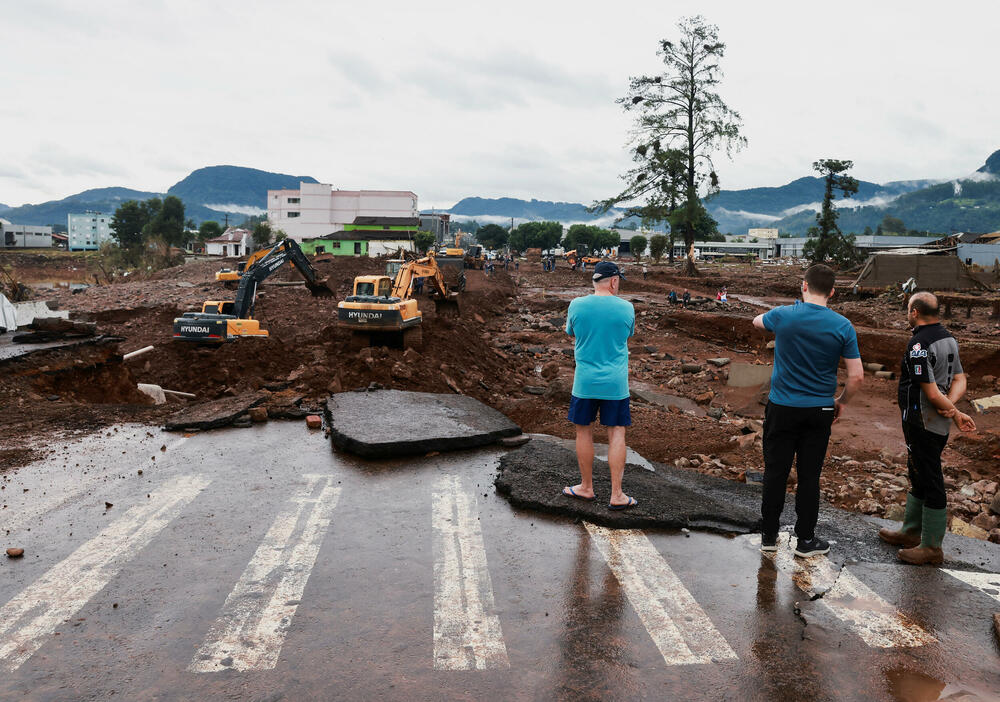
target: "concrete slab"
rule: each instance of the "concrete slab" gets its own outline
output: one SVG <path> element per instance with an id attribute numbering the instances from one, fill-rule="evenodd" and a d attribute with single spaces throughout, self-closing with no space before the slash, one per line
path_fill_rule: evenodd
<path id="1" fill-rule="evenodd" d="M 504 415 L 471 397 L 460 395 L 411 392 L 394 390 L 378 390 L 367 392 L 349 392 L 334 394 L 327 402 L 325 412 L 334 448 L 368 458 L 381 458 L 474 448 L 491 444 L 504 437 L 521 435 L 521 429 Z"/>
<path id="2" fill-rule="evenodd" d="M 50 309 L 45 301 L 37 300 L 32 301 L 19 302 L 13 303 L 16 314 L 17 325 L 20 327 L 28 325 L 38 318 L 57 318 L 68 319 L 69 315 L 69 310 L 54 310 Z"/>
<path id="3" fill-rule="evenodd" d="M 727 385 L 731 387 L 749 387 L 758 386 L 770 380 L 773 368 L 773 365 L 761 365 L 745 363 L 732 363 L 729 367 L 729 373 Z"/>
<path id="4" fill-rule="evenodd" d="M 624 480 L 624 491 L 635 498 L 639 504 L 626 510 L 612 511 L 607 508 L 610 491 L 610 477 L 606 462 L 597 460 L 594 469 L 594 482 L 597 499 L 590 502 L 562 495 L 562 487 L 580 482 L 575 452 L 552 442 L 535 441 L 502 457 L 495 484 L 498 492 L 515 506 L 551 514 L 575 517 L 600 525 L 619 528 L 691 528 L 723 533 L 749 533 L 759 518 L 756 512 L 690 489 L 673 480 L 669 471 L 627 470 Z"/>
<path id="5" fill-rule="evenodd" d="M 165 422 L 164 429 L 170 431 L 205 430 L 219 428 L 231 425 L 235 420 L 247 414 L 250 409 L 263 403 L 267 397 L 264 393 L 252 392 L 233 397 L 229 397 L 197 404 L 181 410 L 173 415 Z"/>
<path id="6" fill-rule="evenodd" d="M 630 388 L 631 396 L 646 402 L 667 408 L 674 407 L 681 411 L 690 413 L 696 416 L 706 416 L 706 410 L 691 399 L 670 394 L 639 384 L 633 384 Z"/>
<path id="7" fill-rule="evenodd" d="M 1000 409 L 1000 394 L 993 396 L 972 400 L 972 405 L 978 413 L 983 413 L 992 410 Z"/>

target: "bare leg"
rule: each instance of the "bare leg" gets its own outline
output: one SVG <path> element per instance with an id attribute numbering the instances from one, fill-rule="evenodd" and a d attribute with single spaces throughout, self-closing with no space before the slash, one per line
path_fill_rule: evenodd
<path id="1" fill-rule="evenodd" d="M 622 491 L 622 483 L 626 458 L 625 426 L 608 427 L 609 454 L 608 459 L 611 477 L 612 491 L 609 503 L 615 505 L 627 504 L 631 498 Z"/>
<path id="2" fill-rule="evenodd" d="M 581 478 L 581 483 L 572 487 L 573 492 L 582 497 L 593 497 L 594 493 L 592 476 L 594 455 L 593 434 L 592 426 L 576 425 L 576 450 Z"/>

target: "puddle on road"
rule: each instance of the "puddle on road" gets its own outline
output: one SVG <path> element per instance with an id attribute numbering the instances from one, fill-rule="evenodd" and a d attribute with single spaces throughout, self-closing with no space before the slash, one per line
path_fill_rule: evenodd
<path id="1" fill-rule="evenodd" d="M 984 702 L 997 699 L 996 695 L 971 688 L 961 683 L 946 683 L 924 673 L 904 668 L 888 669 L 885 674 L 888 685 L 888 691 L 897 702 L 930 702 L 938 700 L 960 700 L 964 702 Z"/>

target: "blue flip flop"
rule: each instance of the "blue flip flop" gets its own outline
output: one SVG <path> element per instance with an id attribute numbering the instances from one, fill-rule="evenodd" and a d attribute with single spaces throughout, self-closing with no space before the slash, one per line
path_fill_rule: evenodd
<path id="1" fill-rule="evenodd" d="M 580 500 L 587 501 L 594 501 L 596 498 L 596 496 L 592 497 L 587 497 L 576 494 L 571 486 L 568 486 L 563 489 L 562 494 L 568 496 L 573 497 Z"/>
<path id="2" fill-rule="evenodd" d="M 617 511 L 626 509 L 633 506 L 637 504 L 636 500 L 630 496 L 629 498 L 629 502 L 624 504 L 619 505 L 609 504 L 607 509 Z"/>

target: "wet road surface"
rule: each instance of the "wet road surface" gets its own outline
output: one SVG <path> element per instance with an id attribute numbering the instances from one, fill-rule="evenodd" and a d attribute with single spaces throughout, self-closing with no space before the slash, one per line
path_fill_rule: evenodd
<path id="1" fill-rule="evenodd" d="M 867 700 L 1000 699 L 1000 659 L 991 628 L 991 613 L 1000 610 L 1000 575 L 903 567 L 889 563 L 850 563 L 844 571 L 825 559 L 793 559 L 786 544 L 776 556 L 761 555 L 752 537 L 612 530 L 513 510 L 492 486 L 499 453 L 492 449 L 408 460 L 368 463 L 330 453 L 328 441 L 296 424 L 272 423 L 254 428 L 181 436 L 125 427 L 100 440 L 75 444 L 47 461 L 4 476 L 0 515 L 4 545 L 25 547 L 24 559 L 0 561 L 0 699 L 62 700 L 287 699 L 564 699 Z"/>

